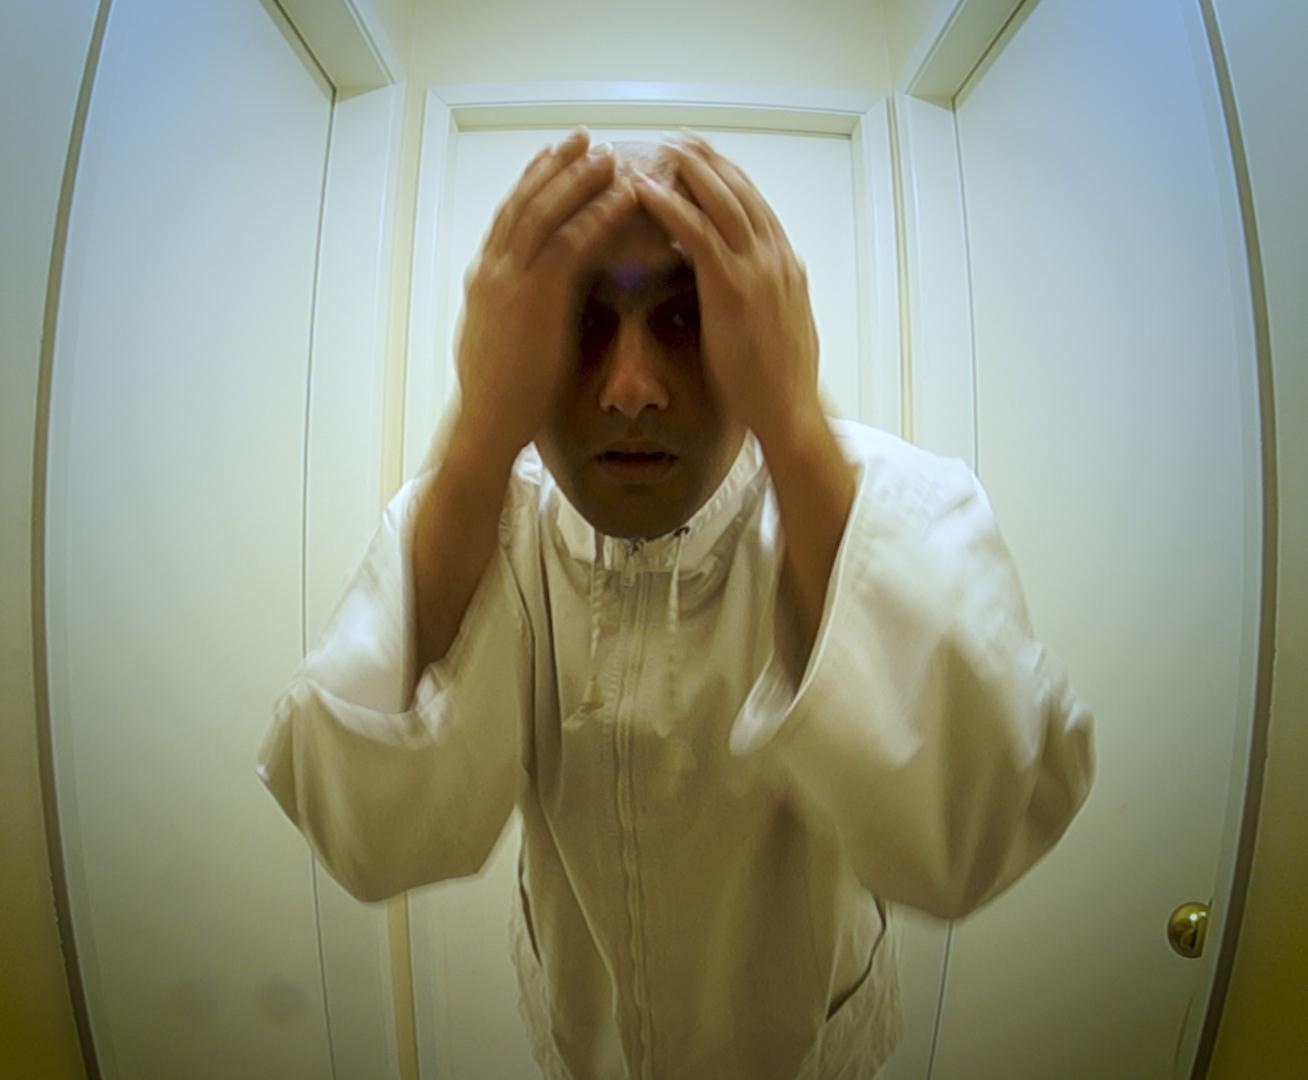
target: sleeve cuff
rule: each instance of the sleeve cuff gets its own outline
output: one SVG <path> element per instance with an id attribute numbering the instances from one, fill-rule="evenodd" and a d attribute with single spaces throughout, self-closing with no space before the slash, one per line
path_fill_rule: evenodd
<path id="1" fill-rule="evenodd" d="M 838 621 L 845 580 L 849 575 L 857 531 L 869 527 L 862 520 L 866 515 L 865 507 L 870 501 L 866 493 L 868 473 L 866 462 L 856 462 L 858 482 L 846 524 L 831 572 L 818 631 L 798 684 L 784 660 L 784 645 L 778 632 L 777 619 L 773 617 L 773 645 L 762 671 L 752 687 L 733 724 L 729 738 L 729 749 L 734 755 L 743 756 L 756 752 L 767 744 L 782 727 L 808 689 L 823 664 L 834 624 Z M 774 584 L 774 608 L 778 598 Z"/>

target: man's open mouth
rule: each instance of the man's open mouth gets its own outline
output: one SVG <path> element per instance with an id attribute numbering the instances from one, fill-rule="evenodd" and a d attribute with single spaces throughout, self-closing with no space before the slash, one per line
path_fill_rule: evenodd
<path id="1" fill-rule="evenodd" d="M 631 452 L 609 451 L 600 455 L 600 460 L 608 462 L 623 464 L 653 464 L 675 460 L 675 455 L 660 451 L 640 452 Z"/>
<path id="2" fill-rule="evenodd" d="M 597 455 L 596 462 L 601 471 L 614 481 L 624 484 L 650 484 L 660 481 L 673 470 L 678 460 L 676 455 L 663 451 L 614 451 L 610 450 Z"/>

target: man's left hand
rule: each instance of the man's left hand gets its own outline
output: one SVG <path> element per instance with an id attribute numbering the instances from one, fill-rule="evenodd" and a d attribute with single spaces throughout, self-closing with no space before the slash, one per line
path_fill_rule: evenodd
<path id="1" fill-rule="evenodd" d="M 700 309 L 700 340 L 706 379 L 719 404 L 753 430 L 763 444 L 787 439 L 791 431 L 822 414 L 817 386 L 818 342 L 803 264 L 795 254 L 776 215 L 744 172 L 697 136 L 687 133 L 681 141 L 668 144 L 678 159 L 680 177 L 693 196 L 694 203 L 668 186 L 640 175 L 634 184 L 641 204 L 679 245 L 694 266 Z"/>
<path id="2" fill-rule="evenodd" d="M 743 172 L 701 140 L 689 135 L 684 146 L 674 145 L 681 177 L 695 202 L 648 178 L 635 183 L 639 201 L 693 262 L 700 305 L 701 350 L 707 381 L 722 405 L 753 430 L 759 440 L 776 490 L 786 539 L 783 584 L 793 600 L 799 634 L 793 673 L 797 679 L 805 668 L 819 628 L 832 567 L 854 501 L 857 479 L 854 466 L 845 459 L 822 411 L 817 385 L 818 340 L 807 289 L 807 276 L 773 211 Z"/>

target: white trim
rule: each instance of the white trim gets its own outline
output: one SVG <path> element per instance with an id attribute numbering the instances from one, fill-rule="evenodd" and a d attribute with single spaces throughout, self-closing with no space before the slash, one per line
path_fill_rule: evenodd
<path id="1" fill-rule="evenodd" d="M 669 128 L 683 125 L 704 128 L 725 127 L 851 136 L 881 98 L 871 94 L 782 87 L 754 86 L 722 87 L 703 83 L 595 82 L 468 84 L 438 86 L 429 91 L 448 107 L 459 132 L 504 127 L 576 125 Z"/>
<path id="2" fill-rule="evenodd" d="M 622 111 L 620 122 L 629 125 L 637 103 L 648 104 L 661 113 L 688 106 L 703 109 L 724 107 L 732 111 L 776 110 L 792 118 L 784 130 L 794 130 L 850 133 L 860 117 L 879 102 L 879 95 L 802 87 L 783 87 L 760 85 L 730 85 L 622 81 L 578 81 L 570 82 L 547 82 L 450 84 L 432 88 L 435 93 L 464 119 L 474 109 L 494 110 L 523 107 L 551 110 L 564 106 L 576 117 L 579 106 L 617 105 Z M 825 117 L 842 117 L 837 128 L 810 126 Z M 461 123 L 461 129 L 490 125 Z M 806 118 L 804 113 L 819 114 Z"/>
<path id="3" fill-rule="evenodd" d="M 347 575 L 361 557 L 384 499 L 382 480 L 387 333 L 396 192 L 399 179 L 405 95 L 402 63 L 370 0 L 276 0 L 333 87 L 332 122 L 319 242 L 321 285 L 313 317 L 315 352 L 310 368 L 309 462 L 305 562 L 307 619 L 313 641 L 333 608 Z M 319 960 L 323 976 L 334 1076 L 369 1075 L 398 1080 L 400 1065 L 387 915 L 384 907 L 356 904 L 314 860 L 319 932 Z"/>
<path id="4" fill-rule="evenodd" d="M 974 391 L 970 277 L 954 111 L 917 98 L 899 95 L 895 99 L 901 175 L 903 237 L 909 305 L 907 335 L 911 367 L 908 373 L 910 410 L 906 422 L 913 442 L 937 453 L 959 457 L 975 468 Z"/>
<path id="5" fill-rule="evenodd" d="M 446 197 L 446 168 L 458 128 L 450 107 L 435 90 L 428 90 L 425 100 L 416 200 L 403 415 L 402 483 L 417 474 L 428 450 L 436 418 L 451 389 L 442 355 L 440 327 L 448 325 L 449 314 L 437 291 L 439 275 L 437 233 L 442 216 L 441 209 Z"/>
<path id="6" fill-rule="evenodd" d="M 851 135 L 859 293 L 864 299 L 859 305 L 859 419 L 894 434 L 903 434 L 900 327 L 900 288 L 892 173 L 892 135 L 889 103 L 883 100 L 866 112 Z"/>
<path id="7" fill-rule="evenodd" d="M 448 969 L 444 919 L 440 908 L 445 892 L 437 888 L 406 892 L 405 897 L 408 913 L 411 982 L 417 1063 L 419 1075 L 439 1076 L 446 1071 L 440 1049 L 443 1040 L 448 1043 L 449 1009 L 441 1008 L 442 1000 L 438 987 L 439 977 L 437 969 Z"/>
<path id="8" fill-rule="evenodd" d="M 897 91 L 942 106 L 949 105 L 975 67 L 985 55 L 1024 0 L 939 0 L 921 35 L 908 52 L 906 61 L 894 85 Z"/>
<path id="9" fill-rule="evenodd" d="M 903 327 L 902 428 L 906 438 L 937 452 L 957 456 L 976 469 L 975 382 L 970 269 L 954 100 L 1020 11 L 1025 0 L 936 0 L 935 7 L 895 76 L 892 134 L 899 181 L 897 206 L 901 227 L 904 314 L 907 325 Z"/>
<path id="10" fill-rule="evenodd" d="M 1210 906 L 1208 936 L 1202 961 L 1205 967 L 1201 990 L 1178 1038 L 1175 1060 L 1183 1066 L 1176 1075 L 1189 1076 L 1198 1064 L 1199 1045 L 1207 1027 L 1215 1027 L 1220 1013 L 1211 1000 L 1214 992 L 1225 993 L 1226 985 L 1216 986 L 1225 936 L 1240 931 L 1229 919 L 1232 894 L 1248 889 L 1248 876 L 1237 877 L 1255 729 L 1259 726 L 1257 691 L 1264 574 L 1264 479 L 1261 448 L 1263 437 L 1259 400 L 1259 368 L 1254 298 L 1233 146 L 1213 60 L 1214 51 L 1199 5 L 1183 0 L 1173 0 L 1186 27 L 1213 155 L 1231 285 L 1231 303 L 1240 378 L 1240 406 L 1243 434 L 1245 565 L 1242 585 L 1243 611 L 1237 721 L 1234 725 L 1231 770 Z"/>
<path id="11" fill-rule="evenodd" d="M 399 172 L 405 94 L 401 84 L 334 100 L 319 246 L 319 289 L 315 307 L 310 402 L 307 492 L 306 594 L 308 642 L 316 641 L 369 542 L 383 498 L 379 463 L 383 456 L 383 415 L 394 204 Z M 400 1075 L 385 907 L 359 905 L 316 863 L 320 956 L 328 1005 L 332 1052 L 337 1076 L 368 1075 L 394 1080 Z"/>
<path id="12" fill-rule="evenodd" d="M 400 81 L 403 77 L 403 69 L 398 54 L 383 27 L 371 0 L 278 0 L 279 5 L 340 95 L 347 95 L 379 88 Z"/>

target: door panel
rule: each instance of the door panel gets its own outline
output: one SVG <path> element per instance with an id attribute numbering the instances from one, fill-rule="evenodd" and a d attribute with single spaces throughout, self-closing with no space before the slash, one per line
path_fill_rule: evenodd
<path id="1" fill-rule="evenodd" d="M 332 1073 L 318 953 L 311 858 L 252 772 L 272 702 L 302 655 L 305 414 L 317 237 L 331 107 L 330 90 L 291 45 L 295 35 L 256 0 L 184 4 L 114 0 L 92 97 L 70 224 L 53 375 L 47 529 L 48 653 L 57 792 L 76 940 L 99 1062 L 105 1077 L 321 1077 Z"/>
<path id="2" fill-rule="evenodd" d="M 1221 861 L 1232 777 L 1243 772 L 1242 735 L 1251 721 L 1259 507 L 1251 343 L 1227 152 L 1212 107 L 1211 73 L 1194 16 L 1172 2 L 1044 0 L 1034 3 L 956 103 L 973 291 L 978 466 L 1022 573 L 1037 630 L 1065 660 L 1097 718 L 1098 775 L 1089 802 L 1061 845 L 1004 899 L 954 928 L 934 1077 L 1158 1077 L 1188 1074 L 1216 951 L 1215 936 L 1202 960 L 1180 959 L 1164 935 L 1169 912 L 1187 900 L 1212 901 L 1224 877 Z"/>

